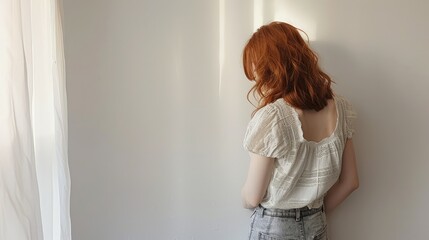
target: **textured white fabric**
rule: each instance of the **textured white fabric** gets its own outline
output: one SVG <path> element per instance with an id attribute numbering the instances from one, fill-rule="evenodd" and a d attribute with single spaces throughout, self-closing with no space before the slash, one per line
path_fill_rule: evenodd
<path id="1" fill-rule="evenodd" d="M 357 116 L 350 103 L 344 98 L 340 96 L 334 96 L 337 113 L 337 120 L 334 132 L 329 136 L 318 142 L 308 141 L 304 138 L 298 115 L 294 108 L 287 104 L 283 99 L 279 99 L 257 111 L 249 123 L 243 144 L 248 151 L 264 156 L 276 158 L 274 173 L 269 185 L 266 196 L 261 205 L 267 208 L 273 208 L 288 209 L 305 207 L 316 208 L 322 206 L 324 195 L 337 180 L 341 169 L 341 159 L 347 138 L 351 138 L 354 132 L 353 119 Z"/>

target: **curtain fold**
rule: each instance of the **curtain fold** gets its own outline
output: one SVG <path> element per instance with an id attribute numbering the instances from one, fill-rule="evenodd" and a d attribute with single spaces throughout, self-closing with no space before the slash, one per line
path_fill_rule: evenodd
<path id="1" fill-rule="evenodd" d="M 71 239 L 69 206 L 70 190 L 70 181 L 67 154 L 67 119 L 65 73 L 61 19 L 58 0 L 0 0 L 0 240 Z"/>
<path id="2" fill-rule="evenodd" d="M 56 235 L 62 240 L 71 240 L 70 203 L 70 190 L 71 184 L 68 161 L 68 145 L 67 102 L 65 64 L 63 38 L 61 8 L 60 1 L 52 1 L 53 5 L 52 9 L 53 15 L 53 19 L 55 24 L 53 37 L 54 44 L 53 65 L 52 69 L 53 79 L 53 86 L 55 117 L 55 132 L 56 154 L 57 164 L 55 168 L 57 170 L 54 174 L 55 187 L 53 188 L 59 190 L 53 194 L 59 196 L 55 199 L 55 202 L 59 203 L 58 214 L 58 221 L 54 222 L 54 229 L 57 229 Z"/>

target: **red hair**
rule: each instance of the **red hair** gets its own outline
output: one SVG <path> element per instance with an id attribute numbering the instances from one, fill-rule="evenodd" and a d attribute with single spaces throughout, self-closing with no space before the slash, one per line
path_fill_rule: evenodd
<path id="1" fill-rule="evenodd" d="M 251 81 L 255 81 L 255 85 L 251 88 L 247 96 L 252 92 L 257 93 L 260 97 L 256 111 L 280 98 L 284 98 L 287 103 L 296 108 L 307 110 L 311 109 L 318 111 L 324 108 L 327 104 L 327 100 L 333 98 L 333 92 L 330 85 L 332 81 L 328 75 L 322 71 L 318 65 L 318 57 L 309 47 L 299 33 L 300 30 L 289 24 L 281 22 L 273 22 L 259 28 L 251 37 L 245 47 L 243 53 L 243 64 L 246 77 Z"/>

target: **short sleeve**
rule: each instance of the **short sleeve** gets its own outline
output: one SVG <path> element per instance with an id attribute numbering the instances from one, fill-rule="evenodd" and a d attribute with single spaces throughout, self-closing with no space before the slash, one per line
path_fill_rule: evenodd
<path id="1" fill-rule="evenodd" d="M 357 118 L 357 114 L 352 105 L 350 102 L 346 101 L 345 106 L 346 127 L 346 135 L 348 139 L 352 138 L 355 132 L 355 128 L 354 123 L 355 125 L 355 119 Z"/>
<path id="2" fill-rule="evenodd" d="M 270 104 L 259 110 L 255 114 L 249 123 L 246 132 L 243 143 L 244 148 L 250 152 L 263 156 L 268 157 L 274 158 L 278 158 L 284 154 L 286 147 L 286 139 L 284 139 L 284 130 L 282 130 L 282 126 L 279 120 L 279 116 L 278 111 L 274 108 Z"/>

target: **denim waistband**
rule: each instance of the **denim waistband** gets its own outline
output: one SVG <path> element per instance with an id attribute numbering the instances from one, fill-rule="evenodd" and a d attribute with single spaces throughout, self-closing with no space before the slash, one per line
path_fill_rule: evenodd
<path id="1" fill-rule="evenodd" d="M 256 212 L 262 215 L 277 217 L 293 218 L 300 219 L 298 218 L 309 216 L 321 211 L 323 211 L 323 204 L 321 207 L 317 208 L 313 208 L 311 209 L 307 207 L 300 208 L 294 209 L 271 209 L 265 208 L 260 205 L 256 208 Z"/>

